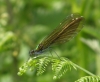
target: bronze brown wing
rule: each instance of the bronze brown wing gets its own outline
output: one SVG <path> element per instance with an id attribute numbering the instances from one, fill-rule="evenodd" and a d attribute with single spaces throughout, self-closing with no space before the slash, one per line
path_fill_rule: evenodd
<path id="1" fill-rule="evenodd" d="M 60 43 L 67 42 L 68 41 L 72 38 L 82 29 L 83 25 L 83 18 L 84 20 L 83 16 L 81 16 L 78 14 L 72 14 L 69 16 L 61 23 L 60 24 L 57 28 L 44 39 L 39 45 L 37 49 L 37 51 L 46 49 L 47 48 L 56 43 Z"/>

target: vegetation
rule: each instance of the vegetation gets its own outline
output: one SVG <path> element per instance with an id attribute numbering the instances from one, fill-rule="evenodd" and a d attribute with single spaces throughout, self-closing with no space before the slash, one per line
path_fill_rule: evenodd
<path id="1" fill-rule="evenodd" d="M 100 80 L 100 64 L 99 66 L 100 58 L 100 36 L 99 38 L 100 32 L 99 33 L 100 28 L 100 5 L 99 0 L 69 0 L 28 0 L 30 1 L 24 0 L 0 0 L 0 82 L 52 82 L 99 82 Z M 48 52 L 36 58 L 29 58 L 29 51 L 35 48 L 41 41 L 46 36 L 56 28 L 63 19 L 71 13 L 80 13 L 85 18 L 84 27 L 80 33 L 73 39 L 65 44 L 60 45 L 53 47 L 53 52 L 52 51 L 53 58 Z M 56 56 L 54 52 L 55 52 L 60 56 L 61 60 L 57 57 Z M 18 76 L 21 75 L 23 76 Z"/>

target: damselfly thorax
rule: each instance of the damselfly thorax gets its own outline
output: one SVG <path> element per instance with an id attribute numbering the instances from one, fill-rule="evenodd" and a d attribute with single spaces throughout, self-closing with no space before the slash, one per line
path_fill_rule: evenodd
<path id="1" fill-rule="evenodd" d="M 68 41 L 72 38 L 82 29 L 83 25 L 83 18 L 84 20 L 83 16 L 81 16 L 78 14 L 72 14 L 70 15 L 62 22 L 60 24 L 57 28 L 46 37 L 38 46 L 35 50 L 30 51 L 30 56 L 33 56 L 33 54 L 36 55 L 38 55 L 44 52 L 46 51 L 44 50 L 46 50 L 51 46 L 58 43 L 63 43 Z"/>
<path id="2" fill-rule="evenodd" d="M 39 44 L 37 48 L 35 49 L 37 50 L 32 50 L 29 52 L 31 57 L 32 56 L 34 55 L 32 54 L 37 55 L 41 54 L 47 50 L 45 49 L 47 49 L 49 48 L 43 49 L 43 45 Z"/>

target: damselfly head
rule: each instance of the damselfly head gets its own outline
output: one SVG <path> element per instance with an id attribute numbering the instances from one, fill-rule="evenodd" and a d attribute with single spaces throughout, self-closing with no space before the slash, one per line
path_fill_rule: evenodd
<path id="1" fill-rule="evenodd" d="M 29 51 L 30 56 L 34 56 L 33 55 L 35 51 L 34 50 L 30 50 L 32 51 Z"/>

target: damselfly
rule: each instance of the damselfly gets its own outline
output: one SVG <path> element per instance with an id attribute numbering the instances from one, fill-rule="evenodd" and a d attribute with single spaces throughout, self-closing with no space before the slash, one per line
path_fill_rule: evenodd
<path id="1" fill-rule="evenodd" d="M 33 56 L 33 54 L 36 55 L 38 55 L 42 53 L 46 50 L 53 45 L 57 43 L 63 43 L 68 41 L 72 38 L 82 29 L 83 25 L 83 18 L 84 20 L 83 16 L 81 16 L 78 14 L 72 14 L 68 16 L 67 16 L 66 20 L 65 18 L 63 22 L 61 22 L 59 26 L 45 38 L 38 46 L 35 50 L 31 50 L 30 52 L 30 56 Z"/>

